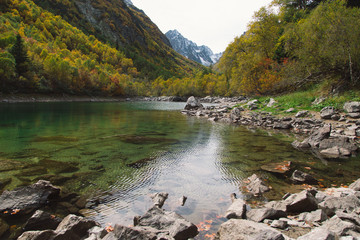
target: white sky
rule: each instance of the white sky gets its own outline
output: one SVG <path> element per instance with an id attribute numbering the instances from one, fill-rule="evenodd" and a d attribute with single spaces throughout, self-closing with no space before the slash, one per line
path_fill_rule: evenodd
<path id="1" fill-rule="evenodd" d="M 233 41 L 236 36 L 240 36 L 246 29 L 247 24 L 250 22 L 255 11 L 259 10 L 262 6 L 266 6 L 272 2 L 272 0 L 132 0 L 133 4 L 140 9 L 142 9 L 160 29 L 164 34 L 169 30 L 176 29 L 185 37 L 199 45 L 205 45 L 209 47 L 216 53 L 224 51 L 229 43 Z"/>

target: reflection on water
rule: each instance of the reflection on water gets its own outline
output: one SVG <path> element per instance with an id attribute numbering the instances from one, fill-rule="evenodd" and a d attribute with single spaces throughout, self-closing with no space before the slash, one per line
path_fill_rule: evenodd
<path id="1" fill-rule="evenodd" d="M 240 197 L 244 197 L 241 192 L 241 181 L 254 173 L 266 177 L 274 188 L 266 197 L 271 198 L 278 198 L 287 191 L 295 191 L 287 176 L 280 176 L 265 172 L 260 169 L 261 165 L 271 162 L 291 161 L 294 168 L 309 172 L 328 186 L 337 182 L 350 182 L 358 177 L 360 161 L 346 160 L 324 164 L 310 154 L 298 152 L 292 148 L 289 142 L 279 135 L 272 136 L 259 130 L 251 131 L 243 127 L 237 127 L 184 116 L 178 111 L 184 107 L 184 103 L 130 102 L 128 103 L 44 103 L 0 104 L 0 180 L 7 179 L 9 189 L 34 182 L 39 179 L 46 179 L 66 189 L 88 195 L 96 204 L 91 205 L 92 210 L 97 214 L 92 217 L 103 224 L 112 223 L 131 224 L 134 216 L 143 214 L 151 205 L 149 195 L 155 192 L 169 192 L 169 198 L 163 207 L 167 210 L 174 210 L 196 224 L 207 220 L 215 225 L 221 223 L 223 214 L 230 203 L 229 195 L 234 192 Z M 184 207 L 180 207 L 179 200 L 183 195 L 189 197 Z"/>

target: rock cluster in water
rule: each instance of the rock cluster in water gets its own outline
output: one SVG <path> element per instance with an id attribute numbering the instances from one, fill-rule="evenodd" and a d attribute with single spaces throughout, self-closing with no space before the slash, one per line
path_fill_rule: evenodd
<path id="1" fill-rule="evenodd" d="M 277 118 L 270 113 L 252 111 L 257 109 L 260 103 L 256 100 L 249 100 L 245 98 L 221 98 L 216 100 L 210 97 L 203 99 L 206 102 L 221 103 L 217 106 L 203 107 L 199 105 L 201 101 L 197 100 L 198 106 L 193 108 L 189 104 L 181 113 L 191 116 L 204 117 L 212 121 L 220 121 L 229 123 L 249 126 L 262 127 L 269 129 L 284 130 L 290 130 L 295 133 L 305 134 L 309 137 L 302 141 L 294 141 L 293 146 L 299 150 L 310 149 L 320 158 L 331 159 L 353 156 L 357 153 L 358 149 L 357 137 L 360 137 L 360 120 L 356 120 L 360 117 L 360 102 L 349 102 L 344 105 L 344 109 L 348 114 L 341 114 L 332 107 L 326 107 L 321 110 L 319 118 L 314 117 L 307 111 L 301 111 L 296 113 L 294 117 L 287 117 Z M 266 106 L 271 107 L 276 105 L 275 100 L 271 99 Z M 295 109 L 290 109 L 285 112 L 291 112 Z M 191 97 L 193 103 L 195 98 Z"/>
<path id="2" fill-rule="evenodd" d="M 41 180 L 36 183 L 25 187 L 21 187 L 11 191 L 4 191 L 0 196 L 0 237 L 5 236 L 10 227 L 9 224 L 14 222 L 21 226 L 20 221 L 27 218 L 26 223 L 11 235 L 7 235 L 8 239 L 29 240 L 50 239 L 65 240 L 75 240 L 84 239 L 89 240 L 138 239 L 167 239 L 184 240 L 194 237 L 198 234 L 198 230 L 196 226 L 181 216 L 173 212 L 166 211 L 161 208 L 168 196 L 168 193 L 158 193 L 151 196 L 155 205 L 147 211 L 143 216 L 138 216 L 134 217 L 134 226 L 124 226 L 120 225 L 101 227 L 99 223 L 87 218 L 73 214 L 68 215 L 62 219 L 45 211 L 40 209 L 49 209 L 57 202 L 61 201 L 61 190 L 47 181 Z"/>

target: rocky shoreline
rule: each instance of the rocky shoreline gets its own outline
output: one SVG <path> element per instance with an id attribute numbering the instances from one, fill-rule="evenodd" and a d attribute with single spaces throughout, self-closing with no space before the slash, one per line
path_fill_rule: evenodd
<path id="1" fill-rule="evenodd" d="M 4 191 L 0 197 L 0 239 L 37 240 L 43 239 L 86 240 L 111 240 L 120 239 L 125 240 L 129 239 L 152 240 L 160 239 L 165 240 L 180 240 L 193 239 L 199 232 L 199 228 L 176 213 L 163 210 L 162 206 L 168 197 L 168 193 L 158 193 L 151 195 L 154 205 L 143 216 L 134 216 L 134 222 L 132 226 L 114 225 L 105 227 L 94 221 L 82 216 L 78 213 L 70 213 L 63 218 L 50 212 L 54 204 L 64 200 L 64 193 L 47 181 L 41 180 L 29 186 L 19 188 L 12 191 Z M 252 239 L 285 240 L 296 239 L 300 240 L 343 239 L 360 239 L 360 178 L 350 185 L 337 188 L 329 188 L 323 191 L 311 187 L 298 193 L 284 195 L 280 201 L 272 201 L 256 207 L 251 207 L 244 199 L 237 199 L 235 194 L 231 195 L 232 203 L 224 215 L 230 220 L 223 223 L 211 239 L 221 240 L 236 239 Z M 247 189 L 256 196 L 270 190 L 262 179 L 255 174 L 247 179 Z M 310 178 L 293 175 L 295 180 L 307 182 Z M 71 198 L 68 193 L 65 198 Z M 25 224 L 19 224 L 22 220 Z"/>
<path id="2" fill-rule="evenodd" d="M 298 140 L 294 141 L 292 145 L 297 149 L 302 150 L 310 150 L 318 157 L 322 159 L 336 159 L 356 156 L 359 148 L 360 126 L 360 102 L 349 102 L 344 105 L 344 112 L 340 113 L 331 107 L 325 107 L 319 113 L 306 111 L 300 111 L 293 114 L 295 116 L 277 117 L 268 112 L 257 112 L 258 107 L 261 103 L 256 100 L 251 100 L 244 98 L 240 101 L 241 98 L 229 99 L 224 98 L 216 100 L 221 104 L 216 106 L 204 107 L 201 103 L 202 99 L 198 99 L 190 97 L 182 113 L 189 116 L 203 117 L 215 122 L 219 121 L 232 124 L 256 127 L 267 129 L 291 131 L 297 135 Z M 268 103 L 263 103 L 270 107 L 275 107 L 276 103 L 272 98 Z M 286 111 L 290 113 L 295 109 L 290 109 Z"/>

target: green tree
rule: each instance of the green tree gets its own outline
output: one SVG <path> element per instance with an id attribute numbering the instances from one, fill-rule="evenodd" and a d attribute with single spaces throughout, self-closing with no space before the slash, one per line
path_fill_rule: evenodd
<path id="1" fill-rule="evenodd" d="M 29 62 L 26 48 L 25 47 L 22 37 L 21 37 L 19 33 L 16 37 L 16 40 L 13 46 L 10 51 L 10 53 L 14 56 L 15 60 L 15 67 L 16 71 L 19 76 L 24 76 L 25 73 L 28 72 Z"/>

